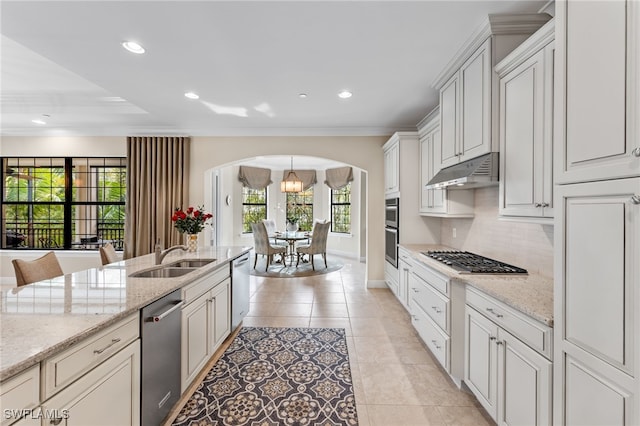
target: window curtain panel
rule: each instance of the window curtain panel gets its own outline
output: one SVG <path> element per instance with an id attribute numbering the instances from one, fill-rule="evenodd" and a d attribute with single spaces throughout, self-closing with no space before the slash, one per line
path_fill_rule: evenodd
<path id="1" fill-rule="evenodd" d="M 310 186 L 317 184 L 316 171 L 314 170 L 294 170 L 293 171 L 303 183 L 303 190 L 306 190 Z M 287 177 L 291 169 L 283 170 L 283 181 Z"/>
<path id="2" fill-rule="evenodd" d="M 334 190 L 338 190 L 344 187 L 354 180 L 352 167 L 341 167 L 339 168 L 327 169 L 325 172 L 325 178 L 326 176 L 325 184 Z"/>
<path id="3" fill-rule="evenodd" d="M 175 208 L 188 208 L 190 141 L 189 137 L 127 137 L 127 191 L 124 258 L 128 259 L 153 252 L 156 243 L 159 239 L 163 248 L 183 243 L 181 234 L 174 228 L 171 218 Z"/>
<path id="4" fill-rule="evenodd" d="M 246 187 L 257 190 L 261 190 L 265 188 L 272 183 L 271 176 L 271 170 L 269 169 L 245 166 L 239 166 L 238 180 Z"/>

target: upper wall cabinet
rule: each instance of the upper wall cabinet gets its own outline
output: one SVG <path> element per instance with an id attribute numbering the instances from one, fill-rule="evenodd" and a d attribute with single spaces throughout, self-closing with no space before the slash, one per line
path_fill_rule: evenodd
<path id="1" fill-rule="evenodd" d="M 534 220 L 552 223 L 553 213 L 552 150 L 553 128 L 553 78 L 555 25 L 551 20 L 498 64 L 495 69 L 499 76 L 500 112 L 499 132 L 500 136 L 500 215 L 504 217 L 525 217 Z"/>
<path id="2" fill-rule="evenodd" d="M 437 161 L 438 168 L 444 168 L 498 149 L 498 82 L 493 66 L 551 18 L 545 14 L 521 14 L 519 15 L 489 15 L 481 28 L 477 30 L 431 85 L 440 91 L 441 125 L 440 157 Z"/>
<path id="3" fill-rule="evenodd" d="M 557 110 L 555 128 L 556 183 L 567 183 L 628 177 L 640 174 L 640 141 L 638 125 L 640 94 L 640 29 L 638 25 L 640 4 L 635 1 L 616 0 L 593 2 L 572 1 L 562 2 L 556 23 L 559 29 L 557 36 L 557 76 L 555 96 Z"/>
<path id="4" fill-rule="evenodd" d="M 393 137 L 383 146 L 384 165 L 385 195 L 393 196 L 395 194 L 399 193 L 400 189 L 400 157 L 399 153 L 400 153 L 399 137 Z"/>
<path id="5" fill-rule="evenodd" d="M 440 119 L 439 108 L 436 108 L 423 119 L 418 125 L 420 145 L 420 215 L 424 216 L 447 217 L 474 217 L 474 190 L 427 189 L 425 186 L 440 169 L 439 163 L 441 143 Z"/>

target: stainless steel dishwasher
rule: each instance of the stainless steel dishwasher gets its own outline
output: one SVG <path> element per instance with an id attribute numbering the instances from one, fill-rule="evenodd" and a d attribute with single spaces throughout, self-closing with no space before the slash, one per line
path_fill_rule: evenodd
<path id="1" fill-rule="evenodd" d="M 183 304 L 181 297 L 181 290 L 177 290 L 142 308 L 141 323 L 141 342 L 142 346 L 141 357 L 141 425 L 146 426 L 158 426 L 167 415 L 180 396 L 181 385 L 180 381 L 181 367 L 181 308 Z"/>
<path id="2" fill-rule="evenodd" d="M 236 328 L 247 314 L 250 307 L 250 285 L 249 254 L 247 253 L 231 261 L 231 269 L 231 285 L 232 289 L 231 302 L 232 306 L 231 313 L 231 331 L 235 330 Z"/>

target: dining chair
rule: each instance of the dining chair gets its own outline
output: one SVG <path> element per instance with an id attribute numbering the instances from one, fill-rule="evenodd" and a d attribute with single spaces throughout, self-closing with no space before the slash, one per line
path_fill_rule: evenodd
<path id="1" fill-rule="evenodd" d="M 12 262 L 15 272 L 18 287 L 28 284 L 39 281 L 53 278 L 64 275 L 57 257 L 53 251 L 51 251 L 41 257 L 34 260 L 28 261 L 20 259 L 13 259 Z"/>
<path id="2" fill-rule="evenodd" d="M 300 256 L 307 253 L 310 257 L 312 268 L 315 272 L 314 255 L 319 254 L 323 256 L 325 267 L 327 267 L 326 252 L 327 240 L 328 232 L 331 225 L 331 221 L 322 223 L 318 222 L 314 225 L 313 233 L 310 244 L 298 246 L 296 250 L 297 256 L 296 268 L 298 265 L 300 260 Z"/>
<path id="3" fill-rule="evenodd" d="M 251 225 L 254 238 L 254 248 L 255 254 L 254 269 L 256 268 L 258 255 L 261 254 L 266 255 L 266 266 L 265 271 L 267 271 L 271 262 L 272 262 L 274 254 L 280 254 L 283 258 L 287 250 L 287 246 L 277 246 L 270 243 L 268 234 L 264 223 L 259 222 L 257 223 L 252 223 Z"/>
<path id="4" fill-rule="evenodd" d="M 106 265 L 112 263 L 118 262 L 120 260 L 116 252 L 114 246 L 110 243 L 108 243 L 103 246 L 99 248 L 102 265 Z"/>
<path id="5" fill-rule="evenodd" d="M 276 243 L 275 235 L 277 231 L 277 226 L 275 220 L 271 219 L 263 219 L 262 222 L 265 226 L 268 235 L 270 239 L 274 239 L 273 240 L 274 245 L 278 245 Z"/>

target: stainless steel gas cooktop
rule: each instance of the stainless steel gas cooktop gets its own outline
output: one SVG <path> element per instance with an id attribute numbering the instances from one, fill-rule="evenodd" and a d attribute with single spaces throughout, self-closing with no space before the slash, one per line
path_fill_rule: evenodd
<path id="1" fill-rule="evenodd" d="M 488 258 L 466 251 L 429 251 L 421 253 L 427 256 L 439 261 L 447 265 L 463 274 L 527 274 L 527 270 L 495 260 Z"/>

